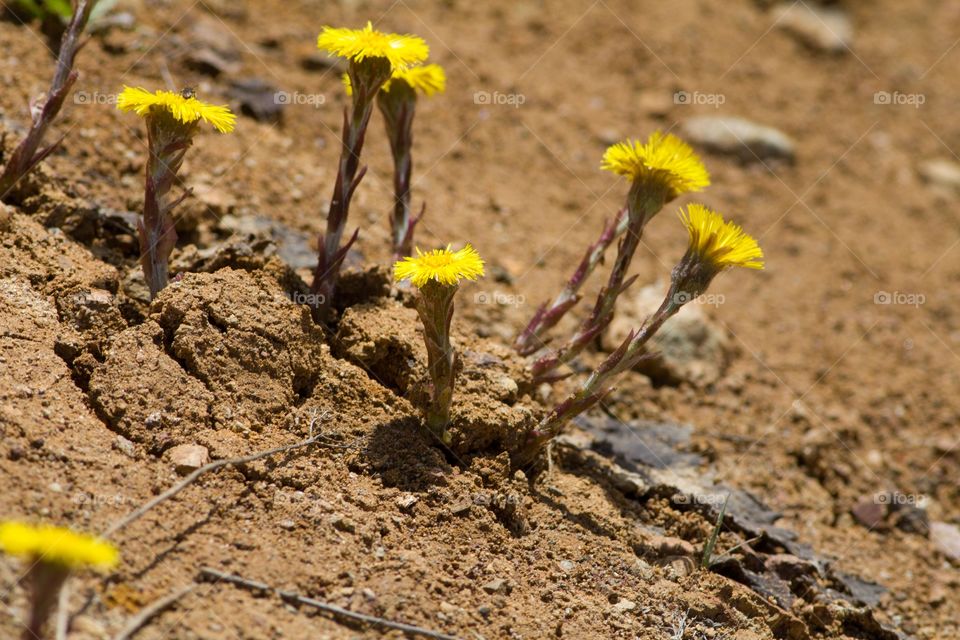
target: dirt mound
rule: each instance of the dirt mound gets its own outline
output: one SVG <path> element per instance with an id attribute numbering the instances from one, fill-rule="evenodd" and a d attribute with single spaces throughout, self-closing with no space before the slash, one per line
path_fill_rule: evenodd
<path id="1" fill-rule="evenodd" d="M 469 638 L 682 638 L 789 639 L 960 638 L 958 449 L 960 321 L 955 310 L 957 180 L 954 67 L 957 9 L 952 3 L 830 2 L 828 25 L 845 24 L 838 46 L 808 1 L 787 19 L 770 3 L 557 2 L 548 8 L 513 2 L 418 4 L 270 3 L 174 0 L 161 6 L 119 3 L 130 19 L 99 31 L 80 55 L 77 91 L 95 99 L 69 102 L 51 134 L 67 136 L 0 213 L 0 514 L 98 533 L 183 479 L 185 450 L 216 461 L 322 436 L 311 446 L 213 472 L 117 534 L 123 561 L 110 577 L 83 575 L 74 582 L 72 639 L 110 638 L 146 606 L 188 584 L 197 587 L 143 628 L 138 638 L 377 638 L 384 631 L 200 575 L 205 566 L 357 612 Z M 628 373 L 600 409 L 584 417 L 535 469 L 512 470 L 505 450 L 602 360 L 609 346 L 587 349 L 569 381 L 533 388 L 525 362 L 507 347 L 539 303 L 554 295 L 608 217 L 622 205 L 624 187 L 596 168 L 607 144 L 659 129 L 690 135 L 714 179 L 702 199 L 757 235 L 769 261 L 763 274 L 724 274 L 689 326 L 678 326 L 649 370 Z M 416 238 L 423 248 L 470 240 L 488 262 L 489 276 L 458 294 L 453 339 L 459 353 L 451 443 L 444 447 L 422 429 L 419 408 L 428 389 L 423 339 L 409 293 L 390 282 L 387 215 L 393 206 L 390 152 L 376 114 L 363 152 L 368 171 L 355 196 L 348 232 L 360 227 L 329 326 L 314 322 L 303 303 L 340 146 L 343 92 L 339 74 L 314 48 L 322 24 L 351 26 L 378 19 L 391 30 L 420 32 L 449 74 L 448 92 L 417 104 L 413 201 L 429 204 Z M 151 304 L 139 269 L 135 222 L 143 197 L 144 132 L 139 121 L 106 103 L 125 84 L 164 88 L 168 77 L 219 103 L 268 84 L 312 104 L 289 103 L 260 122 L 249 107 L 230 136 L 200 135 L 180 175 L 196 192 L 182 207 L 170 286 Z M 31 25 L 0 20 L 1 127 L 8 150 L 29 117 L 25 104 L 50 80 L 51 59 Z M 650 223 L 634 263 L 633 323 L 643 317 L 641 285 L 664 279 L 687 241 L 669 209 Z M 16 637 L 25 606 L 19 563 L 0 559 L 0 637 Z M 730 497 L 711 570 L 700 569 L 722 496 Z M 596 276 L 554 337 L 580 322 L 602 283 Z M 883 95 L 925 97 L 922 106 L 882 102 Z M 734 121 L 749 146 L 719 128 Z"/>

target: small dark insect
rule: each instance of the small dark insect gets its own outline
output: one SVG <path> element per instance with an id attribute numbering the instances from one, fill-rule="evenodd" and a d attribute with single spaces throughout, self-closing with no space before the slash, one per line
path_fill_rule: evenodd
<path id="1" fill-rule="evenodd" d="M 186 99 L 193 98 L 197 95 L 193 87 L 186 87 L 180 91 L 181 96 Z"/>

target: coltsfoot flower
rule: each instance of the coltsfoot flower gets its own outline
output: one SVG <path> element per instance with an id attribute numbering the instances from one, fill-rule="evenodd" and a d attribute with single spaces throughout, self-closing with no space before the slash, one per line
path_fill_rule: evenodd
<path id="1" fill-rule="evenodd" d="M 764 268 L 763 253 L 756 240 L 735 223 L 724 221 L 722 215 L 700 204 L 690 203 L 685 213 L 682 209 L 677 213 L 688 231 L 690 240 L 690 251 L 696 254 L 698 260 L 710 264 L 717 272 L 732 267 L 742 267 L 760 270 Z"/>
<path id="2" fill-rule="evenodd" d="M 202 120 L 211 124 L 221 133 L 230 133 L 235 129 L 236 117 L 227 106 L 207 104 L 197 99 L 189 89 L 179 93 L 157 89 L 153 94 L 142 88 L 125 86 L 117 100 L 117 107 L 122 111 L 133 112 L 140 116 L 145 117 L 151 114 L 157 115 L 161 112 L 168 112 L 175 120 L 188 125 Z"/>
<path id="3" fill-rule="evenodd" d="M 650 135 L 645 143 L 628 139 L 610 146 L 606 151 L 600 168 L 628 178 L 633 182 L 641 181 L 649 185 L 662 184 L 668 194 L 667 200 L 671 200 L 684 193 L 702 190 L 710 184 L 709 174 L 700 159 L 689 145 L 674 135 L 656 132 Z"/>
<path id="4" fill-rule="evenodd" d="M 383 58 L 388 60 L 392 69 L 402 69 L 424 62 L 429 54 L 429 48 L 423 39 L 415 35 L 386 33 L 373 29 L 372 23 L 368 21 L 364 29 L 336 28 L 325 26 L 318 37 L 317 47 L 331 54 L 358 63 L 371 58 Z"/>
<path id="5" fill-rule="evenodd" d="M 462 280 L 475 280 L 484 275 L 484 264 L 479 254 L 468 244 L 462 249 L 453 252 L 449 247 L 423 253 L 418 248 L 416 257 L 408 257 L 394 264 L 395 281 L 408 280 L 419 289 L 417 310 L 424 327 L 424 337 L 432 386 L 428 403 L 424 409 L 425 421 L 429 430 L 445 444 L 451 442 L 447 429 L 450 419 L 450 407 L 454 386 L 454 374 L 457 355 L 450 343 L 450 332 L 454 308 L 454 298 Z"/>
<path id="6" fill-rule="evenodd" d="M 0 552 L 24 558 L 28 564 L 25 580 L 30 590 L 30 614 L 22 638 L 34 640 L 43 637 L 46 625 L 58 601 L 60 592 L 71 572 L 82 568 L 109 569 L 116 565 L 118 558 L 118 551 L 113 545 L 100 539 L 56 526 L 34 526 L 23 523 L 7 521 L 0 524 Z"/>
<path id="7" fill-rule="evenodd" d="M 667 320 L 678 312 L 683 306 L 703 294 L 718 274 L 733 267 L 764 269 L 764 255 L 756 240 L 735 223 L 725 221 L 721 215 L 700 204 L 690 204 L 686 211 L 680 210 L 680 219 L 688 231 L 689 240 L 686 252 L 672 271 L 670 288 L 657 311 L 644 321 L 641 327 L 631 332 L 621 345 L 595 369 L 579 390 L 557 405 L 541 423 L 527 435 L 527 441 L 513 455 L 514 465 L 524 466 L 530 463 L 545 443 L 557 434 L 567 422 L 598 403 L 608 394 L 619 375 L 635 366 L 645 354 L 645 345 Z"/>
<path id="8" fill-rule="evenodd" d="M 89 567 L 106 569 L 114 566 L 118 559 L 118 551 L 113 545 L 92 536 L 77 533 L 65 528 L 50 526 L 41 526 L 37 527 L 17 522 L 5 522 L 0 525 L 0 550 L 9 555 L 29 558 L 36 561 L 54 564 L 70 569 Z"/>
<path id="9" fill-rule="evenodd" d="M 172 211 L 190 192 L 185 193 L 173 200 L 168 199 L 169 190 L 177 180 L 177 174 L 184 158 L 202 122 L 210 123 L 221 134 L 234 131 L 236 117 L 227 107 L 208 104 L 197 99 L 192 90 L 186 89 L 181 93 L 159 90 L 153 93 L 144 89 L 126 86 L 117 98 L 117 108 L 122 111 L 135 113 L 145 119 L 148 131 L 149 156 L 146 168 L 144 206 L 138 226 L 141 256 L 140 260 L 152 299 L 167 285 L 169 257 L 176 243 L 177 238 Z"/>
<path id="10" fill-rule="evenodd" d="M 603 157 L 601 168 L 631 179 L 631 187 L 626 200 L 626 225 L 615 227 L 616 235 L 624 234 L 618 246 L 617 256 L 606 285 L 601 291 L 591 313 L 567 342 L 557 350 L 549 350 L 534 361 L 532 368 L 536 381 L 551 381 L 563 376 L 555 372 L 559 366 L 569 362 L 606 329 L 612 320 L 617 298 L 632 282 L 627 276 L 632 259 L 640 242 L 645 227 L 667 202 L 684 193 L 700 190 L 710 184 L 709 174 L 699 158 L 687 144 L 675 136 L 657 131 L 650 135 L 646 142 L 627 140 L 609 146 Z M 576 290 L 601 257 L 604 246 L 615 238 L 605 232 L 597 252 L 588 252 L 587 260 L 571 280 L 572 286 L 558 297 L 551 308 L 540 309 L 517 342 L 518 350 L 530 353 L 536 346 L 540 332 L 554 325 L 564 313 L 576 303 Z"/>
<path id="11" fill-rule="evenodd" d="M 672 273 L 672 285 L 675 290 L 674 295 L 686 299 L 694 299 L 703 293 L 718 274 L 732 267 L 741 267 L 759 270 L 764 268 L 764 255 L 756 240 L 735 223 L 725 221 L 722 215 L 700 204 L 689 204 L 685 213 L 682 209 L 677 213 L 689 234 L 688 248 L 683 258 Z"/>
<path id="12" fill-rule="evenodd" d="M 364 174 L 359 162 L 366 132 L 375 99 L 383 86 L 393 75 L 425 61 L 429 53 L 429 48 L 424 40 L 417 36 L 378 32 L 369 21 L 364 29 L 333 28 L 325 26 L 317 41 L 318 47 L 333 55 L 347 59 L 349 63 L 347 74 L 348 93 L 351 97 L 351 105 L 344 117 L 343 141 L 337 177 L 327 216 L 326 232 L 319 239 L 318 260 L 312 288 L 323 308 L 330 308 L 341 266 L 348 250 L 358 236 L 359 229 L 342 245 L 352 197 Z"/>
<path id="13" fill-rule="evenodd" d="M 437 249 L 424 253 L 417 248 L 417 257 L 407 257 L 395 264 L 394 272 L 396 281 L 408 280 L 422 290 L 431 280 L 447 286 L 457 286 L 462 279 L 475 280 L 484 275 L 484 263 L 478 252 L 468 243 L 463 249 L 452 251 L 449 245 L 444 249 Z"/>
<path id="14" fill-rule="evenodd" d="M 428 65 L 417 66 L 396 70 L 388 81 L 383 86 L 383 91 L 389 91 L 396 82 L 405 84 L 415 91 L 429 97 L 445 91 L 446 87 L 446 75 L 442 66 L 438 64 L 426 64 Z"/>

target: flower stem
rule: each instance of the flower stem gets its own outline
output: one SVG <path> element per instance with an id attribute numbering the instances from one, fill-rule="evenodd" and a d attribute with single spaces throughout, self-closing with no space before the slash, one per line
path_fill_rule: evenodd
<path id="1" fill-rule="evenodd" d="M 645 345 L 670 317 L 676 314 L 683 305 L 684 296 L 677 296 L 676 285 L 672 284 L 659 309 L 646 320 L 639 330 L 630 333 L 620 346 L 604 360 L 583 384 L 579 390 L 573 393 L 555 407 L 547 417 L 543 419 L 537 427 L 527 434 L 526 440 L 513 457 L 515 466 L 521 467 L 530 464 L 548 440 L 556 436 L 567 422 L 597 404 L 611 391 L 615 379 L 622 373 L 634 367 L 645 355 Z"/>
<path id="2" fill-rule="evenodd" d="M 376 94 L 390 74 L 390 64 L 386 59 L 372 58 L 362 62 L 351 62 L 349 71 L 352 89 L 352 106 L 344 110 L 343 135 L 337 176 L 327 216 L 326 232 L 319 237 L 318 258 L 312 288 L 317 297 L 319 308 L 329 308 L 344 259 L 357 234 L 355 234 L 342 247 L 341 244 L 349 214 L 349 209 L 353 194 L 363 177 L 366 170 L 360 168 L 359 161 Z"/>
<path id="3" fill-rule="evenodd" d="M 456 355 L 450 342 L 450 331 L 454 309 L 454 297 L 458 289 L 456 285 L 445 285 L 431 280 L 421 288 L 421 294 L 418 299 L 417 310 L 424 327 L 424 339 L 428 357 L 428 365 L 432 386 L 429 400 L 425 409 L 425 421 L 428 429 L 444 443 L 449 443 L 449 435 L 446 430 L 450 420 L 450 407 L 454 385 L 456 359 Z"/>
<path id="4" fill-rule="evenodd" d="M 408 84 L 400 80 L 393 80 L 389 90 L 378 93 L 377 102 L 384 119 L 394 163 L 394 193 L 395 199 L 391 227 L 394 259 L 397 260 L 412 253 L 414 229 L 421 216 L 415 217 L 411 213 L 412 127 L 416 104 L 416 93 Z"/>
<path id="5" fill-rule="evenodd" d="M 59 594 L 69 574 L 69 570 L 57 564 L 46 562 L 42 560 L 33 560 L 27 575 L 27 580 L 30 585 L 30 610 L 29 617 L 22 636 L 23 640 L 36 640 L 45 637 L 47 623 L 59 600 Z"/>
<path id="6" fill-rule="evenodd" d="M 627 207 L 623 207 L 614 218 L 606 223 L 598 240 L 588 248 L 576 270 L 560 293 L 549 305 L 541 305 L 525 329 L 516 339 L 514 347 L 520 355 L 527 356 L 538 350 L 544 343 L 542 336 L 559 322 L 562 318 L 580 299 L 579 290 L 583 284 L 602 261 L 609 245 L 626 231 L 629 219 Z"/>
<path id="7" fill-rule="evenodd" d="M 616 301 L 620 294 L 630 286 L 635 278 L 627 278 L 628 271 L 646 225 L 666 203 L 667 195 L 662 186 L 637 180 L 631 188 L 627 204 L 628 219 L 625 232 L 619 243 L 617 257 L 606 285 L 601 289 L 591 315 L 583 322 L 567 343 L 558 349 L 550 351 L 536 360 L 532 366 L 535 382 L 551 381 L 559 377 L 556 372 L 557 368 L 569 362 L 605 330 L 612 320 Z"/>
<path id="8" fill-rule="evenodd" d="M 84 30 L 97 0 L 79 0 L 74 4 L 72 17 L 62 39 L 55 72 L 50 88 L 40 109 L 32 109 L 34 113 L 30 128 L 27 134 L 8 159 L 0 176 L 0 200 L 6 201 L 16 183 L 54 150 L 61 143 L 62 137 L 45 148 L 40 149 L 47 130 L 58 114 L 78 76 L 72 69 L 75 56 L 81 46 L 80 37 Z"/>
<path id="9" fill-rule="evenodd" d="M 168 113 L 151 114 L 147 119 L 149 156 L 145 173 L 145 189 L 143 213 L 138 225 L 142 267 L 152 300 L 169 283 L 168 269 L 169 257 L 176 244 L 177 236 L 174 222 L 171 212 L 190 192 L 186 191 L 174 201 L 168 200 L 169 191 L 175 182 L 185 154 L 196 131 L 197 124 L 185 125 L 177 121 Z"/>

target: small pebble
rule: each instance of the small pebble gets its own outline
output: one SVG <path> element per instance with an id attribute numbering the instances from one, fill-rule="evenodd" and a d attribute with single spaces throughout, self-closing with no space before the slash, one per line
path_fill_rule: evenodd
<path id="1" fill-rule="evenodd" d="M 630 600 L 626 599 L 621 599 L 613 606 L 614 610 L 620 612 L 624 612 L 632 610 L 636 608 L 636 603 Z"/>
<path id="2" fill-rule="evenodd" d="M 203 446 L 195 444 L 185 444 L 173 447 L 167 451 L 167 456 L 178 474 L 185 475 L 190 473 L 210 462 L 209 450 Z"/>
<path id="3" fill-rule="evenodd" d="M 352 533 L 356 532 L 356 525 L 350 520 L 339 514 L 332 514 L 329 519 L 330 524 L 336 529 L 343 532 Z"/>
<path id="4" fill-rule="evenodd" d="M 116 449 L 129 457 L 134 458 L 136 457 L 136 450 L 133 442 L 121 435 L 117 435 L 114 445 Z"/>
<path id="5" fill-rule="evenodd" d="M 509 590 L 507 581 L 498 577 L 481 586 L 483 590 L 489 594 L 494 594 Z"/>

